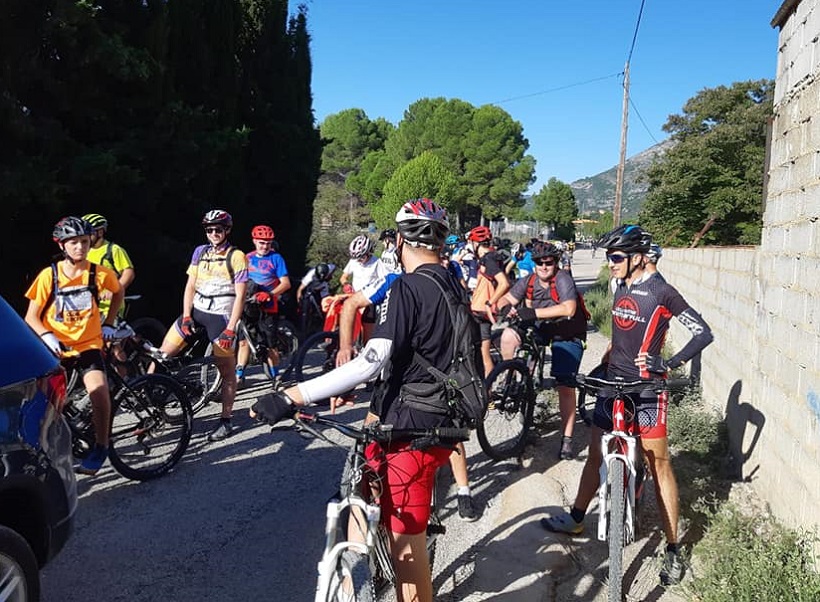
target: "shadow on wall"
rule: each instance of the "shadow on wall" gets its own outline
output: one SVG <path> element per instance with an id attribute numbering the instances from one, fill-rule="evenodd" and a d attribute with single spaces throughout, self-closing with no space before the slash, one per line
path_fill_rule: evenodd
<path id="1" fill-rule="evenodd" d="M 742 388 L 742 380 L 737 380 L 731 388 L 727 402 L 725 419 L 728 433 L 729 455 L 728 476 L 733 479 L 750 482 L 759 468 L 759 464 L 750 470 L 744 466 L 751 456 L 758 442 L 766 419 L 763 413 L 747 402 L 740 403 L 740 396 Z M 744 445 L 747 429 L 750 424 L 755 430 L 748 445 Z"/>

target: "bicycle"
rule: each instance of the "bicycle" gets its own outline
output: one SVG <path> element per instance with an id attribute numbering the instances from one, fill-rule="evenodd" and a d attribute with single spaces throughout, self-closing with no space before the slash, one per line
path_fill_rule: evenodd
<path id="1" fill-rule="evenodd" d="M 365 458 L 365 449 L 372 442 L 383 444 L 399 441 L 412 441 L 410 449 L 423 449 L 434 446 L 452 447 L 459 442 L 469 440 L 469 429 L 443 427 L 428 429 L 394 429 L 376 422 L 358 428 L 319 414 L 298 412 L 294 417 L 296 429 L 332 443 L 315 425 L 331 428 L 354 440 L 343 468 L 339 491 L 328 501 L 325 546 L 319 562 L 315 602 L 373 602 L 389 587 L 395 585 L 396 578 L 390 555 L 387 529 L 382 521 L 380 504 L 370 493 L 370 485 L 378 485 L 379 477 L 368 464 Z M 436 539 L 446 531 L 438 512 L 435 479 L 427 530 L 427 549 L 431 568 L 435 557 Z M 351 541 L 347 539 L 347 517 L 353 513 L 363 535 L 363 541 Z M 358 522 L 362 518 L 366 521 L 365 526 Z"/>
<path id="2" fill-rule="evenodd" d="M 498 362 L 485 380 L 488 399 L 488 404 L 483 420 L 478 423 L 476 428 L 478 440 L 482 450 L 492 459 L 499 461 L 517 456 L 523 451 L 529 431 L 532 427 L 536 397 L 539 390 L 554 387 L 554 379 L 544 376 L 549 356 L 545 346 L 539 344 L 536 339 L 536 325 L 532 324 L 526 327 L 515 358 Z"/>
<path id="3" fill-rule="evenodd" d="M 110 350 L 104 350 L 104 354 L 111 401 L 111 429 L 108 456 L 112 466 L 125 478 L 140 481 L 150 480 L 166 474 L 177 464 L 186 450 L 192 433 L 193 412 L 185 389 L 175 379 L 159 374 L 146 374 L 127 381 L 118 374 L 112 361 Z M 95 432 L 92 420 L 91 400 L 81 382 L 74 392 L 67 396 L 64 414 L 72 434 L 72 448 L 77 459 L 84 459 L 95 446 Z"/>
<path id="4" fill-rule="evenodd" d="M 603 396 L 607 399 L 606 407 L 612 419 L 613 427 L 602 434 L 600 442 L 602 457 L 598 495 L 598 508 L 599 516 L 597 537 L 601 541 L 608 541 L 609 553 L 608 601 L 621 602 L 623 585 L 623 548 L 635 541 L 639 519 L 639 509 L 648 469 L 639 442 L 640 435 L 636 406 L 630 395 L 650 394 L 656 397 L 660 393 L 690 385 L 690 379 L 664 379 L 625 381 L 621 379 L 606 380 L 606 366 L 599 366 L 588 375 L 576 374 L 575 385 L 579 390 L 578 410 L 581 417 L 588 426 L 593 423 L 588 414 L 585 402 L 586 393 Z"/>
<path id="5" fill-rule="evenodd" d="M 268 341 L 265 332 L 265 320 L 275 319 L 274 340 L 274 345 L 279 354 L 279 367 L 286 369 L 293 358 L 299 347 L 299 340 L 295 333 L 295 327 L 286 319 L 264 313 L 254 296 L 250 295 L 246 299 L 242 319 L 236 324 L 237 341 L 245 340 L 249 344 L 251 361 L 261 364 L 265 374 L 272 382 L 276 377 L 271 371 L 268 363 L 269 353 Z"/>

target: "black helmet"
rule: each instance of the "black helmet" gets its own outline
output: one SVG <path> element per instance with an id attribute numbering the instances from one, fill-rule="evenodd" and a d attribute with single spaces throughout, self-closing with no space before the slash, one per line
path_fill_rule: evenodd
<path id="1" fill-rule="evenodd" d="M 379 237 L 379 241 L 389 240 L 396 241 L 396 229 L 389 228 L 382 231 Z"/>
<path id="2" fill-rule="evenodd" d="M 563 253 L 559 248 L 552 243 L 548 242 L 542 242 L 538 242 L 533 244 L 531 252 L 531 256 L 534 261 L 536 261 L 545 257 L 553 257 L 557 259 L 561 257 Z"/>
<path id="3" fill-rule="evenodd" d="M 634 253 L 648 253 L 652 240 L 652 236 L 642 228 L 636 225 L 624 224 L 604 235 L 598 240 L 598 246 L 610 250 L 618 250 L 629 254 Z"/>
<path id="4" fill-rule="evenodd" d="M 53 240 L 58 243 L 65 242 L 63 241 L 81 236 L 91 236 L 93 232 L 91 224 L 81 218 L 74 216 L 67 216 L 58 221 L 55 225 L 53 231 Z"/>
<path id="5" fill-rule="evenodd" d="M 322 281 L 328 280 L 332 274 L 336 267 L 332 264 L 323 263 L 319 263 L 315 268 L 315 274 L 316 278 Z"/>

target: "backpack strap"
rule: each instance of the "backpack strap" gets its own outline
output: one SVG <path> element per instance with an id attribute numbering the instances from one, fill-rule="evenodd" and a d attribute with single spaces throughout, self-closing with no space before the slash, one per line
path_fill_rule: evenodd
<path id="1" fill-rule="evenodd" d="M 536 276 L 535 272 L 528 277 L 526 292 L 526 299 L 532 302 L 534 293 L 534 285 Z"/>
<path id="2" fill-rule="evenodd" d="M 58 268 L 56 263 L 51 263 L 52 283 L 50 294 L 40 311 L 40 320 L 44 321 L 48 310 L 55 300 L 58 293 Z M 96 280 L 97 264 L 89 261 L 88 279 L 87 288 L 92 296 L 98 308 L 99 306 L 99 291 Z"/>
<path id="3" fill-rule="evenodd" d="M 100 262 L 100 263 L 107 262 L 107 266 L 111 268 L 116 274 L 118 278 L 121 276 L 121 272 L 117 269 L 114 263 L 113 254 L 113 243 L 110 241 L 107 242 L 106 250 Z"/>
<path id="4" fill-rule="evenodd" d="M 440 291 L 446 302 L 451 321 L 452 335 L 452 342 L 451 347 L 454 357 L 458 345 L 456 329 L 455 330 L 456 320 L 454 305 L 458 301 L 452 292 L 449 293 L 437 274 L 431 271 L 420 268 L 413 272 L 419 274 L 432 281 Z M 431 362 L 419 354 L 417 350 L 414 350 L 414 359 L 424 367 L 429 372 L 435 376 L 440 376 L 440 371 L 433 366 Z"/>

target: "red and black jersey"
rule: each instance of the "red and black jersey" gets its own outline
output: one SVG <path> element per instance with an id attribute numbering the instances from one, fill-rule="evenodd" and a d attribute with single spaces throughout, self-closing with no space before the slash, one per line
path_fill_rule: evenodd
<path id="1" fill-rule="evenodd" d="M 691 308 L 678 291 L 656 273 L 628 287 L 624 281 L 619 281 L 614 291 L 614 299 L 612 313 L 612 345 L 609 360 L 609 377 L 619 376 L 629 380 L 651 377 L 648 372 L 641 370 L 634 364 L 639 352 L 646 352 L 652 355 L 660 356 L 671 318 L 682 314 Z"/>

